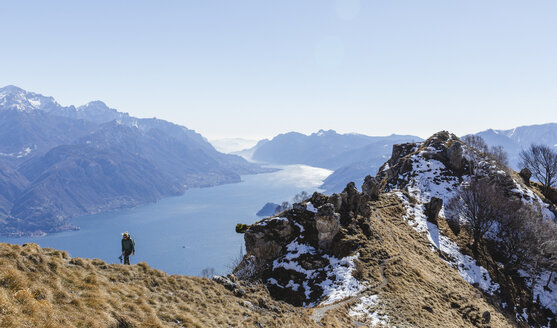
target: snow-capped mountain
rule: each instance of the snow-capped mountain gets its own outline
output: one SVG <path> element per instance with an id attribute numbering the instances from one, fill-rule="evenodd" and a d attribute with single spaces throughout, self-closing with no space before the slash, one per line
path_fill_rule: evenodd
<path id="1" fill-rule="evenodd" d="M 11 86 L 1 88 L 0 123 L 0 201 L 0 234 L 22 234 L 58 231 L 73 228 L 67 224 L 66 218 L 155 201 L 165 196 L 178 195 L 188 188 L 209 186 L 240 181 L 240 175 L 268 171 L 246 161 L 238 156 L 219 153 L 199 134 L 192 130 L 163 120 L 135 118 L 111 108 L 98 100 L 79 107 L 61 107 L 54 99 Z"/>
<path id="2" fill-rule="evenodd" d="M 47 112 L 62 107 L 51 97 L 46 97 L 40 94 L 26 91 L 18 87 L 11 85 L 1 88 L 0 89 L 0 110 L 11 109 L 21 111 L 43 110 Z"/>

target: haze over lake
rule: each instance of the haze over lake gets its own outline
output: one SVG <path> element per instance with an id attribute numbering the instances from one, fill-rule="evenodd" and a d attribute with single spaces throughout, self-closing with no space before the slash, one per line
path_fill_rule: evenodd
<path id="1" fill-rule="evenodd" d="M 68 251 L 72 257 L 98 258 L 110 263 L 119 263 L 121 233 L 128 230 L 136 242 L 136 255 L 131 257 L 132 264 L 144 261 L 153 267 L 171 274 L 199 275 L 204 268 L 213 268 L 220 274 L 230 271 L 229 266 L 243 248 L 243 235 L 235 233 L 234 227 L 238 223 L 252 223 L 259 219 L 255 214 L 266 202 L 280 203 L 285 200 L 289 200 L 297 193 L 304 190 L 310 193 L 318 189 L 322 182 L 331 172 L 325 169 L 301 165 L 277 166 L 283 170 L 272 173 L 243 176 L 241 183 L 223 185 L 209 188 L 187 190 L 182 196 L 163 199 L 159 202 L 134 208 L 76 218 L 71 222 L 79 226 L 81 230 L 46 235 L 42 237 L 9 238 L 1 237 L 0 241 L 20 244 L 32 242 L 47 247 Z"/>

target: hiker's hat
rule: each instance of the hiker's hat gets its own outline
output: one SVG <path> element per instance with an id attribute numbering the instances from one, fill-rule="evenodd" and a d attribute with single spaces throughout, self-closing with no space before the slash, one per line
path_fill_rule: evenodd
<path id="1" fill-rule="evenodd" d="M 129 236 L 129 232 L 127 231 L 123 233 L 122 232 L 122 236 Z"/>

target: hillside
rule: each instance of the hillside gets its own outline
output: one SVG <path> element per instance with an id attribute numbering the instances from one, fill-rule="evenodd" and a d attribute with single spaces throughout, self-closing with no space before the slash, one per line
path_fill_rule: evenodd
<path id="1" fill-rule="evenodd" d="M 524 180 L 517 174 L 460 141 L 457 137 L 441 131 L 424 142 L 396 145 L 390 158 L 380 169 L 376 177 L 367 176 L 360 191 L 350 182 L 341 193 L 328 196 L 318 193 L 279 214 L 246 226 L 239 225 L 236 230 L 244 233 L 246 254 L 232 275 L 211 279 L 166 275 L 142 263 L 128 267 L 106 264 L 99 260 L 71 259 L 64 252 L 39 248 L 35 245 L 17 246 L 0 244 L 0 301 L 4 309 L 3 326 L 33 325 L 46 319 L 51 326 L 176 327 L 365 327 L 557 327 L 557 278 L 545 264 L 529 271 L 534 264 L 529 258 L 519 266 L 514 266 L 513 258 L 502 249 L 506 241 L 500 238 L 501 225 L 494 225 L 476 247 L 469 241 L 473 231 L 465 219 L 460 217 L 453 201 L 477 179 L 489 182 L 495 192 L 500 192 L 502 207 L 514 208 L 518 212 L 531 207 L 536 209 L 544 228 L 538 232 L 554 243 L 557 230 L 555 204 L 547 203 L 536 184 Z M 554 248 L 548 258 L 557 254 Z"/>
<path id="2" fill-rule="evenodd" d="M 42 249 L 34 244 L 19 246 L 0 243 L 0 327 L 12 328 L 25 327 L 170 327 L 305 327 L 317 326 L 312 324 L 305 311 L 271 299 L 261 286 L 242 286 L 243 296 L 226 289 L 223 285 L 206 278 L 169 275 L 151 268 L 144 263 L 131 266 L 116 264 L 106 264 L 99 260 L 70 258 L 67 253 L 51 249 Z"/>
<path id="3" fill-rule="evenodd" d="M 479 251 L 474 251 L 468 242 L 471 232 L 468 225 L 448 209 L 447 204 L 473 178 L 483 177 L 502 188 L 509 206 L 516 201 L 538 206 L 549 229 L 555 232 L 555 206 L 546 203 L 515 174 L 505 170 L 498 164 L 481 157 L 480 153 L 460 142 L 457 137 L 442 131 L 423 143 L 405 144 L 394 147 L 392 156 L 381 168 L 376 178 L 367 177 L 360 193 L 351 182 L 342 193 L 327 196 L 315 193 L 311 199 L 271 218 L 265 219 L 251 226 L 245 233 L 247 255 L 235 272 L 240 276 L 265 282 L 272 296 L 299 306 L 314 307 L 313 318 L 328 325 L 382 325 L 404 327 L 552 327 L 556 325 L 557 303 L 557 279 L 548 271 L 537 272 L 534 277 L 523 270 L 512 269 L 509 260 L 502 256 L 496 229 L 486 236 Z M 550 232 L 548 238 L 555 240 L 556 234 Z"/>
<path id="4" fill-rule="evenodd" d="M 220 153 L 199 134 L 182 126 L 157 119 L 139 119 L 117 111 L 97 100 L 81 107 L 59 105 L 52 97 L 47 97 L 12 86 L 0 88 L 0 187 L 0 234 L 10 235 L 40 234 L 78 228 L 69 223 L 68 218 L 154 202 L 164 197 L 179 195 L 189 188 L 206 187 L 241 181 L 240 175 L 267 172 L 271 171 L 248 162 L 239 156 Z"/>

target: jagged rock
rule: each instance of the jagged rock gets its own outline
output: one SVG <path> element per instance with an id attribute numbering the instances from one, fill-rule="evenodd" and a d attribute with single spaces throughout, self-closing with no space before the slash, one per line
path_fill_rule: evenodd
<path id="1" fill-rule="evenodd" d="M 532 172 L 527 168 L 523 168 L 519 173 L 519 174 L 523 180 L 526 185 L 530 186 L 530 179 L 532 175 Z"/>
<path id="2" fill-rule="evenodd" d="M 352 211 L 353 213 L 357 209 L 360 202 L 360 194 L 355 186 L 355 182 L 349 182 L 343 191 L 340 195 L 342 204 L 341 207 L 343 211 L 348 212 Z"/>
<path id="3" fill-rule="evenodd" d="M 333 205 L 335 209 L 335 211 L 339 211 L 342 205 L 342 199 L 340 195 L 335 193 L 329 197 L 329 203 Z"/>
<path id="4" fill-rule="evenodd" d="M 316 209 L 317 208 L 323 205 L 328 202 L 328 197 L 322 193 L 314 192 L 311 197 L 310 200 L 310 201 Z"/>
<path id="5" fill-rule="evenodd" d="M 443 205 L 443 200 L 439 198 L 435 197 L 432 197 L 430 201 L 430 202 L 425 204 L 425 212 L 428 221 L 437 225 L 437 221 L 438 215 Z"/>
<path id="6" fill-rule="evenodd" d="M 340 229 L 340 215 L 337 213 L 335 213 L 335 207 L 331 204 L 328 203 L 318 208 L 318 210 L 315 221 L 315 227 L 318 233 L 318 246 L 323 249 L 328 249 L 331 245 L 334 238 Z"/>
<path id="7" fill-rule="evenodd" d="M 381 188 L 380 181 L 377 179 L 369 175 L 365 177 L 364 182 L 362 186 L 362 190 L 363 194 L 368 196 L 369 198 L 373 200 L 377 200 L 381 191 Z"/>
<path id="8" fill-rule="evenodd" d="M 272 218 L 267 220 L 265 225 L 252 225 L 245 233 L 244 237 L 247 254 L 254 255 L 259 259 L 264 260 L 271 259 L 279 256 L 284 246 L 293 239 L 293 235 L 295 231 L 289 221 L 285 218 Z"/>
<path id="9" fill-rule="evenodd" d="M 455 141 L 447 150 L 448 163 L 451 168 L 458 172 L 460 172 L 463 168 L 464 167 L 463 150 L 461 142 L 457 141 Z"/>

